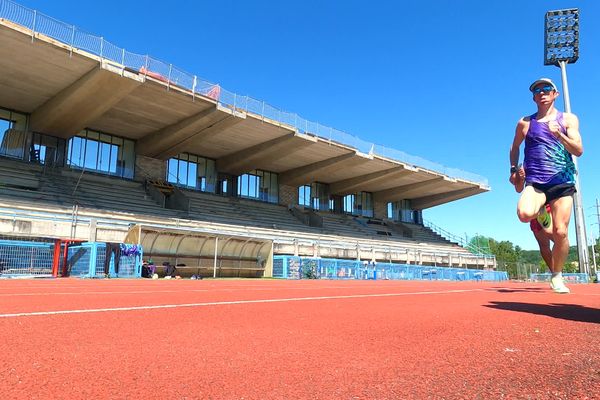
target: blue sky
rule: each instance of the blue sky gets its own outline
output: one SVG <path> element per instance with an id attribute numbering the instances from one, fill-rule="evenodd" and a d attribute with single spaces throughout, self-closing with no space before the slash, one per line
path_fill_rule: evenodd
<path id="1" fill-rule="evenodd" d="M 508 182 L 508 152 L 518 118 L 536 111 L 527 86 L 538 77 L 550 77 L 560 85 L 560 69 L 543 65 L 543 26 L 545 11 L 576 7 L 581 10 L 580 60 L 567 68 L 572 111 L 579 116 L 585 153 L 579 160 L 581 187 L 588 234 L 599 236 L 595 202 L 600 196 L 600 158 L 596 155 L 600 145 L 600 115 L 595 87 L 600 90 L 600 3 L 596 1 L 510 0 L 501 1 L 459 0 L 388 1 L 367 3 L 363 1 L 195 1 L 173 0 L 154 8 L 150 3 L 113 1 L 43 1 L 23 0 L 18 3 L 88 31 L 132 52 L 151 55 L 241 95 L 248 95 L 312 121 L 350 133 L 366 141 L 392 148 L 450 167 L 481 175 L 489 180 L 491 192 L 424 211 L 424 218 L 459 236 L 480 234 L 512 242 L 527 250 L 537 248 L 528 226 L 519 222 L 515 213 L 518 196 Z M 575 245 L 575 233 L 571 228 L 570 241 Z M 562 109 L 562 96 L 557 105 Z"/>

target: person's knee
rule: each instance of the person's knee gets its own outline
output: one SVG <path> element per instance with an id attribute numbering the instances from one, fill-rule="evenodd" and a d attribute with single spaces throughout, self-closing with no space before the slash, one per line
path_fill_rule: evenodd
<path id="1" fill-rule="evenodd" d="M 528 222 L 535 218 L 536 215 L 530 211 L 519 208 L 517 210 L 517 214 L 520 221 L 523 222 Z"/>
<path id="2" fill-rule="evenodd" d="M 554 224 L 553 231 L 553 236 L 555 241 L 566 240 L 568 237 L 568 228 L 566 225 L 558 224 Z"/>

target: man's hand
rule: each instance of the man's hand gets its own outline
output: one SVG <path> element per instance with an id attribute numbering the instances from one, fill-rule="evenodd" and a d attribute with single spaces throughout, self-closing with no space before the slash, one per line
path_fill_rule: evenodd
<path id="1" fill-rule="evenodd" d="M 550 131 L 556 138 L 560 138 L 561 134 L 562 136 L 561 128 L 557 121 L 553 120 L 548 122 L 548 127 Z"/>
<path id="2" fill-rule="evenodd" d="M 523 191 L 525 184 L 525 172 L 523 167 L 520 167 L 517 171 L 517 172 L 511 174 L 509 179 L 510 183 L 514 185 L 515 187 L 516 192 L 520 193 Z"/>

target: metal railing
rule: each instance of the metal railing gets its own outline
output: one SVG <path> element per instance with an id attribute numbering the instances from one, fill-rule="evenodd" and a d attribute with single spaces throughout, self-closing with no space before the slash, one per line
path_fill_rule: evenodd
<path id="1" fill-rule="evenodd" d="M 489 243 L 487 247 L 483 246 L 483 247 L 476 243 L 469 242 L 467 239 L 451 233 L 442 228 L 427 220 L 423 220 L 423 225 L 439 235 L 452 242 L 456 243 L 460 246 L 468 250 L 475 255 L 482 256 L 490 256 Z"/>
<path id="2" fill-rule="evenodd" d="M 0 240 L 0 278 L 5 277 L 31 276 L 44 277 L 52 277 L 54 249 L 54 243 L 50 242 L 42 242 L 18 240 Z"/>
<path id="3" fill-rule="evenodd" d="M 169 87 L 174 86 L 191 91 L 192 95 L 200 95 L 210 98 L 227 107 L 254 114 L 264 119 L 268 119 L 287 126 L 299 132 L 315 135 L 329 141 L 351 146 L 361 152 L 392 159 L 403 163 L 488 187 L 488 181 L 484 177 L 457 169 L 449 168 L 422 158 L 410 155 L 400 151 L 368 142 L 340 130 L 307 120 L 294 113 L 283 111 L 264 102 L 247 96 L 242 96 L 223 88 L 218 84 L 212 83 L 170 64 L 146 55 L 142 55 L 130 52 L 111 43 L 107 40 L 38 12 L 20 5 L 10 0 L 0 0 L 0 18 L 10 21 L 31 30 L 32 42 L 36 33 L 41 34 L 69 46 L 72 50 L 82 50 L 124 68 L 161 81 Z"/>
<path id="4" fill-rule="evenodd" d="M 462 281 L 466 280 L 477 281 L 503 281 L 508 280 L 508 274 L 504 271 L 485 270 L 436 266 L 413 265 L 398 263 L 382 262 L 376 263 L 353 260 L 329 258 L 320 258 L 283 255 L 274 255 L 273 260 L 273 277 L 288 279 L 316 279 L 353 280 L 362 279 L 407 280 L 439 280 Z"/>

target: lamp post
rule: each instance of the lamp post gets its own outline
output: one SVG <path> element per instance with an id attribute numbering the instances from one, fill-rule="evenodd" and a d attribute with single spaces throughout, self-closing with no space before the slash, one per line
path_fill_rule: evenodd
<path id="1" fill-rule="evenodd" d="M 593 265 L 594 273 L 597 273 L 598 271 L 596 262 L 595 245 L 595 240 L 592 234 L 592 247 L 591 245 L 592 251 L 592 263 Z"/>
<path id="2" fill-rule="evenodd" d="M 571 113 L 566 67 L 567 63 L 575 63 L 579 57 L 579 10 L 575 8 L 546 12 L 545 20 L 544 65 L 555 65 L 561 69 L 564 105 L 565 112 Z M 577 157 L 572 157 L 576 168 L 575 183 L 576 192 L 574 196 L 574 215 L 580 272 L 590 274 L 590 269 L 584 218 L 579 177 L 579 172 L 577 168 Z"/>

